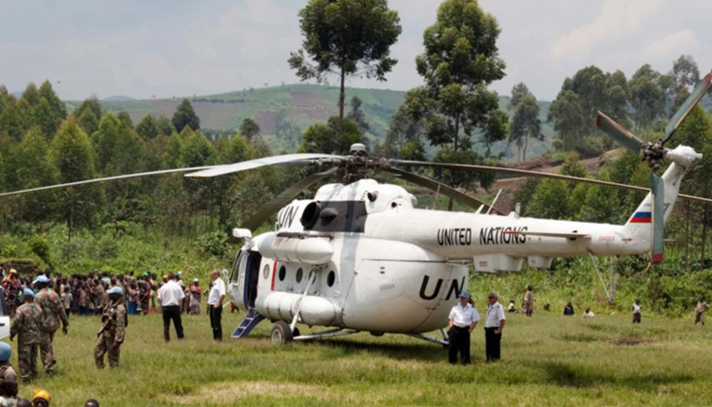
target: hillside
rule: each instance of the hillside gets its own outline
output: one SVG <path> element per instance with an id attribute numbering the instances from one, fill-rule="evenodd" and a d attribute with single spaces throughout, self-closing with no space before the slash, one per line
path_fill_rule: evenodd
<path id="1" fill-rule="evenodd" d="M 239 127 L 243 119 L 250 117 L 256 120 L 262 129 L 261 133 L 274 152 L 293 151 L 299 140 L 288 140 L 283 137 L 277 137 L 276 130 L 280 124 L 285 123 L 298 127 L 303 132 L 311 124 L 325 121 L 330 117 L 338 114 L 338 95 L 339 91 L 337 87 L 307 84 L 295 84 L 231 92 L 212 95 L 189 97 L 204 129 L 220 131 L 235 130 Z M 358 96 L 363 102 L 362 107 L 371 126 L 369 138 L 376 141 L 385 139 L 391 117 L 403 100 L 406 92 L 374 89 L 348 88 L 347 93 L 347 102 L 354 96 Z M 172 116 L 183 97 L 176 97 L 169 99 L 137 100 L 106 100 L 100 101 L 104 109 L 117 112 L 127 111 L 135 124 L 148 114 Z M 531 142 L 528 157 L 535 158 L 547 151 L 555 132 L 545 123 L 542 128 L 548 139 L 543 142 Z M 516 156 L 516 152 L 507 149 L 506 142 L 500 142 L 492 149 L 495 154 L 505 150 L 505 157 Z M 540 102 L 542 122 L 546 120 L 550 102 Z M 68 101 L 69 109 L 77 108 L 82 101 Z M 508 97 L 501 97 L 501 106 L 505 108 Z"/>

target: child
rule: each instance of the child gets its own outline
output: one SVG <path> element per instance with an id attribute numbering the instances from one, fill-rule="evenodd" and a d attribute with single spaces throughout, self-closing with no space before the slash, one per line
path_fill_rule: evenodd
<path id="1" fill-rule="evenodd" d="M 590 309 L 590 307 L 586 307 L 583 317 L 585 319 L 591 319 L 595 317 L 595 315 Z"/>
<path id="2" fill-rule="evenodd" d="M 507 309 L 509 313 L 515 313 L 517 312 L 515 304 L 515 300 L 511 299 Z"/>
<path id="3" fill-rule="evenodd" d="M 636 299 L 635 303 L 633 305 L 633 323 L 637 323 L 640 324 L 641 322 L 641 309 L 640 300 Z"/>

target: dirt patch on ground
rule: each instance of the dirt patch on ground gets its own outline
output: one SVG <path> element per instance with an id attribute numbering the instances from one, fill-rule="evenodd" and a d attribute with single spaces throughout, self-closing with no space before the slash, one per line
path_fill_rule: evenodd
<path id="1" fill-rule="evenodd" d="M 625 337 L 627 338 L 622 338 L 609 342 L 612 344 L 620 346 L 633 346 L 646 343 L 652 342 L 652 340 L 643 338 L 633 338 Z"/>
<path id="2" fill-rule="evenodd" d="M 264 396 L 288 399 L 296 396 L 307 397 L 314 397 L 320 400 L 325 400 L 329 399 L 329 392 L 327 386 L 319 386 L 291 383 L 253 382 L 237 382 L 233 383 L 219 383 L 208 386 L 201 387 L 198 391 L 184 395 L 168 395 L 164 397 L 168 402 L 184 405 L 195 405 L 208 402 L 216 404 L 231 404 L 236 400 L 243 398 L 254 396 Z"/>
<path id="3" fill-rule="evenodd" d="M 260 134 L 265 135 L 271 135 L 276 134 L 276 122 L 277 116 L 276 112 L 261 111 L 253 118 L 258 124 L 260 128 Z"/>
<path id="4" fill-rule="evenodd" d="M 318 121 L 326 120 L 337 112 L 337 106 L 327 106 L 322 99 L 307 91 L 293 91 L 289 93 L 293 97 L 293 102 L 289 107 L 287 112 L 289 117 L 306 117 Z"/>

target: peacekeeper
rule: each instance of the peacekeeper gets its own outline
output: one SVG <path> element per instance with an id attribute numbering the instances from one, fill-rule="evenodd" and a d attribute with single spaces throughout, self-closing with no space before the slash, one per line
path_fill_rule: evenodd
<path id="1" fill-rule="evenodd" d="M 460 353 L 462 364 L 467 365 L 471 363 L 470 352 L 470 335 L 476 326 L 480 318 L 478 311 L 468 301 L 471 295 L 466 291 L 461 291 L 459 298 L 459 303 L 452 308 L 449 315 L 449 330 L 448 334 L 449 350 L 448 359 L 450 364 L 456 364 L 458 351 Z"/>
<path id="2" fill-rule="evenodd" d="M 14 337 L 18 335 L 18 363 L 22 381 L 27 383 L 38 376 L 36 361 L 37 361 L 38 351 L 42 333 L 46 330 L 46 325 L 41 307 L 35 303 L 35 294 L 33 290 L 27 288 L 23 290 L 24 304 L 17 309 L 11 328 L 10 340 L 13 341 Z"/>
<path id="3" fill-rule="evenodd" d="M 10 361 L 12 350 L 11 346 L 5 342 L 0 342 L 0 384 L 0 396 L 4 398 L 16 396 L 18 391 L 17 380 L 17 376 L 16 372 L 10 363 Z M 14 390 L 7 387 L 14 381 Z"/>
<path id="4" fill-rule="evenodd" d="M 42 308 L 47 330 L 42 333 L 40 344 L 40 356 L 47 373 L 54 373 L 54 366 L 57 362 L 54 358 L 53 345 L 53 339 L 61 321 L 63 334 L 67 335 L 69 326 L 67 315 L 59 295 L 54 291 L 49 291 L 48 286 L 51 280 L 44 275 L 40 275 L 33 283 L 40 289 L 36 296 L 36 303 Z"/>
<path id="5" fill-rule="evenodd" d="M 123 291 L 120 287 L 116 286 L 108 290 L 109 302 L 102 316 L 102 321 L 104 325 L 98 336 L 98 343 L 94 352 L 96 366 L 100 369 L 104 369 L 104 354 L 108 353 L 108 359 L 110 368 L 115 368 L 119 366 L 120 352 L 120 347 L 124 341 L 125 333 L 125 328 L 127 324 L 126 309 L 123 303 Z"/>

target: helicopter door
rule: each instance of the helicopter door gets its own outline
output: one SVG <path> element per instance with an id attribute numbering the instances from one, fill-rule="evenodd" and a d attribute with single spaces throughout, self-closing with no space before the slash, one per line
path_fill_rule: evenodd
<path id="1" fill-rule="evenodd" d="M 259 252 L 250 252 L 245 261 L 244 276 L 245 285 L 244 294 L 244 303 L 248 309 L 255 307 L 255 300 L 257 296 L 257 292 L 259 279 L 259 273 L 262 257 Z"/>

